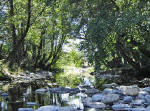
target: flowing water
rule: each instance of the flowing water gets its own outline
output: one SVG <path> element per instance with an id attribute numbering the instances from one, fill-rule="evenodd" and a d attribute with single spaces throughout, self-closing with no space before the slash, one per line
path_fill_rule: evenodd
<path id="1" fill-rule="evenodd" d="M 83 109 L 83 105 L 82 100 L 86 95 L 82 94 L 84 93 L 80 93 L 73 95 L 69 95 L 69 93 L 63 94 L 49 93 L 51 92 L 37 94 L 32 87 L 33 86 L 29 86 L 22 94 L 16 93 L 12 94 L 7 97 L 7 96 L 0 97 L 1 104 L 1 108 L 0 111 L 17 111 L 19 107 L 20 108 L 26 108 L 32 107 L 30 108 L 36 109 L 40 107 L 41 106 L 49 105 L 62 106 L 71 106 L 75 107 L 79 109 Z M 10 93 L 9 91 L 8 93 Z"/>
<path id="2" fill-rule="evenodd" d="M 36 90 L 43 87 L 44 86 L 37 86 L 31 85 L 27 87 L 21 86 L 23 87 L 17 86 L 19 85 L 15 85 L 7 84 L 9 85 L 1 86 L 2 87 L 8 86 L 7 87 L 9 88 L 4 88 L 8 90 L 6 91 L 8 94 L 1 96 L 0 97 L 1 106 L 0 111 L 18 111 L 18 108 L 32 108 L 36 110 L 37 109 L 41 106 L 51 105 L 60 106 L 72 106 L 78 109 L 81 109 L 81 111 L 85 110 L 82 102 L 85 97 L 87 97 L 87 95 L 83 93 L 74 94 L 72 95 L 68 93 L 64 94 L 59 94 L 47 92 L 45 93 L 35 93 L 35 89 Z M 83 80 L 83 84 L 88 85 L 92 85 L 89 79 L 81 79 Z M 69 77 L 69 84 L 77 84 L 77 78 L 76 81 L 70 79 Z M 57 79 L 60 80 L 55 82 L 63 81 L 65 79 L 61 77 L 59 77 L 63 80 Z M 48 88 L 46 85 L 45 88 Z M 64 85 L 64 84 L 65 83 L 61 84 Z M 80 80 L 79 82 L 81 82 Z M 72 83 L 73 82 L 75 83 Z"/>
<path id="3" fill-rule="evenodd" d="M 41 106 L 51 105 L 58 106 L 69 106 L 74 107 L 78 109 L 80 109 L 80 111 L 88 111 L 88 109 L 85 109 L 83 105 L 83 99 L 87 97 L 87 95 L 83 93 L 73 94 L 74 95 L 67 93 L 63 94 L 49 93 L 51 92 L 41 93 L 35 93 L 35 89 L 36 90 L 43 87 L 43 86 L 35 85 L 28 85 L 27 87 L 23 86 L 14 85 L 8 84 L 9 85 L 1 86 L 2 87 L 6 87 L 1 90 L 6 89 L 3 91 L 8 92 L 3 95 L 3 97 L 1 94 L 0 98 L 1 106 L 0 111 L 18 111 L 18 108 L 32 108 L 35 110 L 39 108 Z M 84 78 L 81 76 L 67 75 L 67 76 L 63 74 L 59 74 L 54 78 L 56 79 L 55 82 L 58 83 L 59 86 L 64 86 L 64 87 L 68 85 L 70 87 L 74 87 L 79 85 L 80 84 L 88 85 L 92 86 L 94 81 L 93 79 L 89 78 Z M 48 88 L 48 86 L 44 86 L 46 88 Z M 92 82 L 90 81 L 92 80 Z M 82 73 L 83 75 L 83 72 Z"/>

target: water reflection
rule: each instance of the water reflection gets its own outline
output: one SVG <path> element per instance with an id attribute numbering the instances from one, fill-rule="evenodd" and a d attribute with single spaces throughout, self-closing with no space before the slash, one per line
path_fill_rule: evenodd
<path id="1" fill-rule="evenodd" d="M 81 93 L 74 95 L 69 95 L 69 93 L 65 94 L 58 94 L 47 92 L 48 93 L 38 94 L 40 93 L 36 94 L 35 92 L 36 88 L 35 90 L 34 88 L 30 86 L 25 89 L 23 88 L 13 87 L 15 88 L 10 88 L 8 91 L 9 96 L 8 96 L 6 100 L 6 98 L 0 97 L 1 104 L 1 108 L 0 111 L 17 111 L 19 107 L 20 108 L 33 107 L 31 108 L 36 109 L 40 107 L 41 106 L 49 105 L 64 106 L 72 106 L 79 109 L 84 109 L 82 101 L 83 98 L 87 96 Z M 27 102 L 28 102 L 37 103 L 35 104 L 28 105 Z"/>
<path id="2" fill-rule="evenodd" d="M 1 103 L 1 111 L 3 111 L 7 110 L 7 103 L 4 99 Z"/>

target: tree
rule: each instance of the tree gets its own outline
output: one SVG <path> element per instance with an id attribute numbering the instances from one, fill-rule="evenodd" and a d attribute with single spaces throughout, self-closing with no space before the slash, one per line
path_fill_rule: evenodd
<path id="1" fill-rule="evenodd" d="M 9 39 L 6 44 L 8 45 L 9 43 L 10 48 L 8 51 L 8 56 L 6 60 L 8 63 L 9 61 L 9 67 L 14 68 L 15 70 L 14 66 L 24 67 L 29 66 L 30 63 L 32 63 L 30 66 L 37 68 L 49 69 L 50 68 L 54 65 L 59 58 L 59 53 L 61 52 L 63 44 L 69 36 L 70 27 L 69 22 L 70 24 L 69 18 L 68 20 L 69 15 L 67 12 L 69 8 L 66 8 L 68 3 L 66 0 L 64 1 L 57 0 L 57 1 L 42 0 L 40 1 L 27 0 L 23 1 L 17 0 L 8 0 L 10 1 L 6 1 L 6 6 L 4 6 L 8 9 L 5 11 L 6 15 L 7 27 L 4 32 L 3 30 L 2 32 L 4 37 L 4 33 L 5 31 Z"/>
<path id="2" fill-rule="evenodd" d="M 149 42 L 148 36 L 149 34 L 149 19 L 148 21 L 149 15 L 149 5 L 150 5 L 148 1 L 136 0 L 138 1 L 132 0 L 111 0 L 103 1 L 105 0 L 102 0 L 98 1 L 87 1 L 86 4 L 85 9 L 83 9 L 85 13 L 82 16 L 83 12 L 77 16 L 80 16 L 81 20 L 77 26 L 77 28 L 78 32 L 82 32 L 84 29 L 84 36 L 80 38 L 84 39 L 83 43 L 82 41 L 81 47 L 85 52 L 87 56 L 90 63 L 95 64 L 95 70 L 106 69 L 110 69 L 124 65 L 124 66 L 128 66 L 133 68 L 141 74 L 148 74 L 150 71 L 145 69 L 148 69 L 149 65 L 149 48 L 148 50 Z M 117 61 L 113 66 L 109 63 L 115 63 L 112 61 Z M 141 4 L 146 4 L 144 5 Z"/>

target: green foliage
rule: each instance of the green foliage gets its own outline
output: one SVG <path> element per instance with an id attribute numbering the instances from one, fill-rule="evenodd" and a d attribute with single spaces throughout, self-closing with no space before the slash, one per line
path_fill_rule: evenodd
<path id="1" fill-rule="evenodd" d="M 60 86 L 66 87 L 66 86 L 74 88 L 75 87 L 81 83 L 82 83 L 82 79 L 77 75 L 71 74 L 67 75 L 69 74 L 60 73 L 58 74 L 56 74 L 55 79 L 56 79 L 56 83 Z"/>
<path id="2" fill-rule="evenodd" d="M 75 51 L 75 50 L 70 51 L 72 52 L 62 52 L 61 55 L 60 59 L 58 60 L 56 66 L 59 68 L 63 68 L 63 66 L 69 66 L 82 67 L 84 64 L 85 60 L 82 53 L 80 52 Z"/>
<path id="3" fill-rule="evenodd" d="M 104 78 L 100 79 L 96 79 L 95 82 L 94 86 L 99 89 L 102 90 L 104 89 L 103 85 L 108 83 L 107 82 Z"/>
<path id="4" fill-rule="evenodd" d="M 9 2 L 4 3 L 3 1 L 0 5 L 0 15 L 3 15 L 0 19 L 0 41 L 4 41 L 6 42 L 5 46 L 0 44 L 0 54 L 1 58 L 9 58 L 7 61 L 12 64 L 8 65 L 10 66 L 17 65 L 24 68 L 31 67 L 34 69 L 38 68 L 46 70 L 49 70 L 58 66 L 66 64 L 73 64 L 77 67 L 81 67 L 84 61 L 82 56 L 79 52 L 72 51 L 68 54 L 62 52 L 62 48 L 64 43 L 66 43 L 68 39 L 76 37 L 83 39 L 81 43 L 80 48 L 84 51 L 84 55 L 88 60 L 89 64 L 95 65 L 95 70 L 105 69 L 106 70 L 122 66 L 129 66 L 134 68 L 138 70 L 150 64 L 150 48 L 149 50 L 150 42 L 149 36 L 150 34 L 150 11 L 149 13 L 150 2 L 147 0 L 81 0 L 77 1 L 71 0 L 42 0 L 38 1 L 28 0 L 23 1 L 19 0 L 9 0 Z M 8 10 L 1 9 L 8 6 Z"/>
<path id="5" fill-rule="evenodd" d="M 76 67 L 81 67 L 82 66 L 84 62 L 83 57 L 83 55 L 80 55 L 82 54 L 75 51 L 73 49 L 70 53 L 70 59 L 72 60 Z"/>
<path id="6" fill-rule="evenodd" d="M 68 0 L 55 0 L 57 1 L 51 0 L 52 1 L 44 0 L 39 0 L 41 1 L 35 0 L 36 1 L 28 0 L 23 1 L 19 0 L 11 0 L 5 3 L 2 2 L 0 5 L 0 15 L 2 11 L 6 16 L 0 18 L 0 27 L 3 30 L 0 30 L 0 41 L 2 40 L 6 42 L 6 45 L 1 45 L 0 43 L 0 54 L 1 52 L 5 54 L 5 58 L 10 58 L 6 61 L 10 64 L 9 66 L 14 69 L 13 66 L 14 65 L 18 67 L 34 69 L 39 68 L 45 70 L 50 70 L 55 67 L 57 61 L 58 61 L 62 48 L 63 45 L 70 36 L 71 27 L 70 26 L 70 22 L 71 22 L 69 10 L 70 6 L 68 6 Z M 7 8 L 8 6 L 8 10 L 2 9 L 3 7 Z"/>
<path id="7" fill-rule="evenodd" d="M 112 0 L 108 0 L 100 3 L 94 2 L 87 2 L 86 6 L 89 8 L 85 7 L 84 11 L 86 10 L 87 14 L 82 12 L 78 15 L 81 16 L 81 20 L 79 24 L 77 24 L 78 28 L 77 36 L 79 36 L 78 32 L 83 31 L 84 31 L 84 36 L 81 35 L 84 39 L 81 44 L 81 49 L 84 50 L 85 54 L 87 57 L 90 63 L 95 65 L 95 69 L 96 71 L 102 69 L 110 69 L 123 66 L 130 66 L 141 72 L 141 69 L 146 66 L 149 65 L 150 61 L 150 55 L 149 57 L 150 51 L 148 47 L 150 43 L 148 36 L 150 33 L 149 26 L 150 28 L 149 19 L 149 5 L 150 5 L 149 1 L 135 0 L 118 0 L 114 1 Z M 141 4 L 146 4 L 142 6 Z M 84 22 L 82 20 L 83 18 Z"/>

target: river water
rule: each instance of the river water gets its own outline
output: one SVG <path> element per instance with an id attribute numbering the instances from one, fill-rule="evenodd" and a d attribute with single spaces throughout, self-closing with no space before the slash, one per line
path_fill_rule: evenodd
<path id="1" fill-rule="evenodd" d="M 89 109 L 85 109 L 83 105 L 83 99 L 87 97 L 87 95 L 83 93 L 71 94 L 67 93 L 63 94 L 53 93 L 48 92 L 44 93 L 36 93 L 35 90 L 36 90 L 43 87 L 43 86 L 37 86 L 35 87 L 34 85 L 30 85 L 26 87 L 21 87 L 17 85 L 15 85 L 7 84 L 8 88 L 4 88 L 7 89 L 6 93 L 2 93 L 5 94 L 2 96 L 1 94 L 0 98 L 1 106 L 0 111 L 18 111 L 18 108 L 32 108 L 35 110 L 39 108 L 41 106 L 51 105 L 60 106 L 69 106 L 74 107 L 81 110 L 82 111 L 86 111 Z M 90 79 L 85 79 L 81 82 L 86 85 L 92 85 L 89 80 Z M 49 88 L 48 86 L 44 86 L 45 87 L 45 88 Z M 4 87 L 6 86 L 2 86 L 0 87 Z M 71 80 L 69 81 L 73 82 Z M 63 77 L 62 79 L 64 79 Z M 72 84 L 74 83 L 70 83 Z"/>
<path id="2" fill-rule="evenodd" d="M 63 94 L 50 93 L 50 92 L 45 93 L 41 94 L 43 93 L 38 94 L 33 91 L 36 90 L 31 87 L 33 86 L 29 86 L 24 92 L 25 93 L 19 94 L 15 93 L 12 95 L 9 94 L 8 98 L 7 96 L 0 97 L 1 103 L 1 109 L 0 111 L 18 111 L 18 108 L 27 108 L 32 107 L 30 108 L 36 109 L 40 107 L 41 106 L 51 105 L 60 106 L 71 106 L 75 107 L 79 109 L 83 109 L 82 97 L 87 96 L 82 93 L 80 93 L 73 95 L 69 95 L 69 93 Z"/>
<path id="3" fill-rule="evenodd" d="M 0 85 L 1 90 L 0 91 L 3 90 L 3 97 L 1 94 L 0 99 L 0 111 L 18 111 L 18 108 L 32 108 L 35 110 L 42 106 L 50 105 L 59 106 L 69 106 L 74 107 L 78 109 L 78 111 L 91 111 L 88 109 L 84 108 L 83 104 L 83 100 L 88 96 L 86 94 L 81 92 L 76 94 L 68 94 L 70 93 L 61 94 L 48 92 L 44 93 L 37 93 L 35 92 L 36 90 L 44 87 L 44 88 L 57 87 L 55 86 L 48 86 L 48 84 L 43 86 L 44 85 L 33 85 L 35 84 L 24 86 L 15 85 L 10 83 L 5 85 Z M 79 73 L 81 73 L 76 76 L 74 75 L 67 75 L 63 73 L 64 74 L 57 74 L 54 81 L 51 81 L 51 83 L 55 82 L 58 83 L 58 86 L 67 87 L 77 87 L 82 84 L 86 85 L 91 86 L 94 84 L 94 79 L 90 77 L 91 78 L 87 77 L 81 75 L 85 75 L 87 74 L 82 74 L 86 71 L 83 72 L 79 71 Z M 100 111 L 102 110 L 97 110 Z"/>

